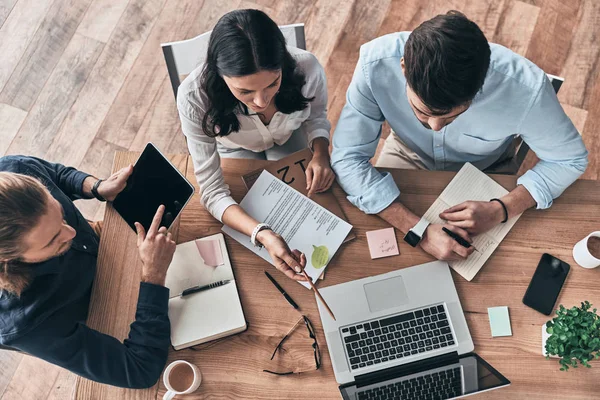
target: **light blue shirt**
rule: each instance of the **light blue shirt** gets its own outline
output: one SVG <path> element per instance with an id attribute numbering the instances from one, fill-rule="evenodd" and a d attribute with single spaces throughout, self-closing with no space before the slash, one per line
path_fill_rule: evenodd
<path id="1" fill-rule="evenodd" d="M 361 46 L 360 55 L 333 138 L 332 166 L 342 187 L 348 195 L 349 201 L 366 213 L 375 214 L 387 208 L 399 195 L 400 191 L 389 173 L 381 173 L 370 164 L 369 160 L 374 156 L 380 136 L 383 121 L 387 120 L 392 129 L 406 145 L 416 153 L 430 170 L 459 170 L 465 162 L 470 162 L 482 170 L 493 164 L 506 150 L 518 133 L 523 139 L 542 161 L 518 179 L 518 183 L 526 188 L 535 200 L 539 209 L 550 207 L 553 201 L 584 172 L 588 163 L 586 149 L 578 132 L 563 110 L 545 73 L 530 61 L 500 45 L 491 44 L 491 61 L 482 90 L 477 94 L 468 110 L 439 132 L 427 129 L 418 121 L 409 104 L 406 93 L 406 81 L 400 66 L 405 44 L 410 32 L 401 32 L 383 36 Z"/>

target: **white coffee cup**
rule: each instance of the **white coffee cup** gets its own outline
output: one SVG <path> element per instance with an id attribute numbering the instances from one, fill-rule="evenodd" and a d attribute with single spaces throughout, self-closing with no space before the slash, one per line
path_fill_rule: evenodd
<path id="1" fill-rule="evenodd" d="M 183 360 L 177 360 L 168 365 L 163 374 L 163 381 L 168 391 L 163 395 L 163 400 L 171 400 L 178 394 L 187 394 L 192 393 L 197 390 L 201 383 L 202 379 L 201 373 L 197 366 Z M 175 368 L 181 369 L 185 366 L 189 374 L 189 370 L 193 371 L 193 380 L 188 378 L 187 386 L 185 389 L 179 385 L 186 382 L 177 382 L 178 377 L 174 376 L 176 375 L 171 376 L 171 372 L 176 372 Z"/>
<path id="2" fill-rule="evenodd" d="M 575 245 L 573 249 L 573 257 L 576 262 L 582 267 L 587 268 L 595 268 L 600 266 L 600 260 L 590 253 L 588 246 L 588 242 L 591 237 L 600 237 L 600 231 L 593 232 L 577 243 Z"/>

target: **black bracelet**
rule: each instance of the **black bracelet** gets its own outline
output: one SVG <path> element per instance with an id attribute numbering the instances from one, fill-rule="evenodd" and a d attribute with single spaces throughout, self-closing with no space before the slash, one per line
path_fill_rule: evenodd
<path id="1" fill-rule="evenodd" d="M 97 192 L 99 185 L 105 180 L 100 179 L 96 181 L 91 190 L 91 192 L 96 199 L 102 202 L 106 202 L 106 199 L 99 194 L 98 191 Z"/>
<path id="2" fill-rule="evenodd" d="M 494 198 L 490 200 L 490 202 L 495 201 L 496 201 L 501 204 L 502 207 L 504 211 L 504 220 L 500 222 L 502 223 L 506 223 L 508 220 L 508 212 L 507 208 L 504 203 L 500 199 Z"/>

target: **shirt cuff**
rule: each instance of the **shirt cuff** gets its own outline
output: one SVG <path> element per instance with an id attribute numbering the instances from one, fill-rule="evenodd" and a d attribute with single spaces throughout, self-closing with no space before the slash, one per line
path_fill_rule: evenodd
<path id="1" fill-rule="evenodd" d="M 141 281 L 137 306 L 139 308 L 152 309 L 161 312 L 168 313 L 169 289 L 163 286 Z"/>
<path id="2" fill-rule="evenodd" d="M 222 223 L 222 219 L 223 215 L 227 208 L 233 205 L 237 205 L 238 204 L 232 197 L 228 196 L 228 197 L 221 198 L 212 209 L 211 214 Z"/>
<path id="3" fill-rule="evenodd" d="M 307 134 L 307 140 L 310 148 L 312 149 L 312 144 L 315 139 L 321 137 L 325 138 L 329 142 L 330 138 L 329 137 L 329 131 L 325 129 L 319 128 Z"/>
<path id="4" fill-rule="evenodd" d="M 529 170 L 517 180 L 517 184 L 525 187 L 536 202 L 537 204 L 537 209 L 545 209 L 550 207 L 553 203 L 553 199 L 542 177 L 537 174 L 534 170 Z"/>
<path id="5" fill-rule="evenodd" d="M 369 188 L 366 192 L 359 196 L 349 196 L 347 197 L 350 202 L 367 214 L 376 214 L 382 211 L 391 205 L 393 201 L 399 197 L 400 192 L 393 178 L 389 172 L 385 172 L 382 179 Z"/>
<path id="6" fill-rule="evenodd" d="M 75 199 L 91 199 L 95 197 L 93 196 L 89 197 L 85 196 L 85 195 L 83 191 L 83 182 L 84 182 L 86 178 L 93 176 L 84 172 L 78 171 L 77 171 L 73 177 L 73 184 L 74 184 L 73 188 L 78 188 L 78 192 L 77 193 L 73 193 L 72 196 Z"/>

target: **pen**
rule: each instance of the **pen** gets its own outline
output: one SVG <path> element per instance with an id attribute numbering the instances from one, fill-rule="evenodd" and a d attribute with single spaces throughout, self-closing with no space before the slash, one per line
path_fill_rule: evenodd
<path id="1" fill-rule="evenodd" d="M 292 305 L 296 310 L 299 308 L 298 306 L 293 300 L 281 287 L 270 274 L 266 271 L 264 271 L 264 272 L 267 277 L 280 292 L 285 298 L 291 306 Z"/>
<path id="2" fill-rule="evenodd" d="M 182 297 L 195 293 L 199 292 L 222 286 L 232 281 L 230 280 L 222 280 L 207 285 L 201 286 L 197 286 L 186 289 L 181 293 L 181 297 Z"/>
<path id="3" fill-rule="evenodd" d="M 459 235 L 453 232 L 445 227 L 443 227 L 442 230 L 463 247 L 468 248 L 472 246 L 472 244 L 471 244 Z M 475 251 L 479 252 L 474 246 L 472 247 L 476 250 Z"/>

